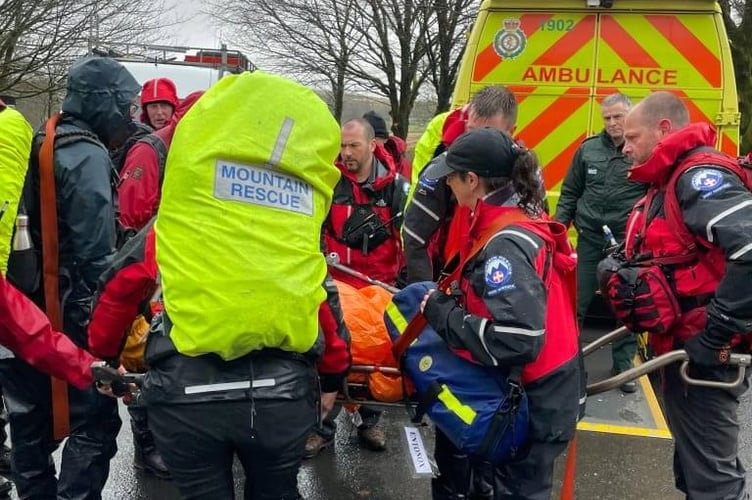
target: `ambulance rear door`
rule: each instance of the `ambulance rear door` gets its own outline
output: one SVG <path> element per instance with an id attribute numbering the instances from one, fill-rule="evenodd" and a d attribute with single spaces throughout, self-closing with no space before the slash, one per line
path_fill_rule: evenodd
<path id="1" fill-rule="evenodd" d="M 516 136 L 536 152 L 542 165 L 552 207 L 556 206 L 558 190 L 576 150 L 585 138 L 603 130 L 599 104 L 605 95 L 619 91 L 636 101 L 655 90 L 670 90 L 685 99 L 693 119 L 709 121 L 721 128 L 718 146 L 735 155 L 738 148 L 738 116 L 735 85 L 728 41 L 716 1 L 686 0 L 678 11 L 676 2 L 635 0 L 614 0 L 611 8 L 589 7 L 586 0 L 527 1 L 521 0 L 484 0 L 469 39 L 454 93 L 454 106 L 467 103 L 474 93 L 488 85 L 502 84 L 514 91 L 520 104 Z"/>

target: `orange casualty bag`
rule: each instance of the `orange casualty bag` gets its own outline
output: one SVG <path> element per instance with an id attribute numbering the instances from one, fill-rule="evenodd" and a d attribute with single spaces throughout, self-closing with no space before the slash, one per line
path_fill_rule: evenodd
<path id="1" fill-rule="evenodd" d="M 383 315 L 387 305 L 391 302 L 392 294 L 379 286 L 372 285 L 358 289 L 342 282 L 336 281 L 345 321 L 351 336 L 352 365 L 369 365 L 398 368 L 398 366 L 392 354 L 392 342 L 384 324 Z M 377 372 L 366 374 L 352 372 L 347 380 L 357 383 L 367 383 L 372 396 L 378 401 L 393 402 L 403 399 L 403 387 L 401 377 L 387 375 Z"/>

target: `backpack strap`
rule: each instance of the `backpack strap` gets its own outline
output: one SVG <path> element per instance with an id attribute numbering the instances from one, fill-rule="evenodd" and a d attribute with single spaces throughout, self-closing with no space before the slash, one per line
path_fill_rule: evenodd
<path id="1" fill-rule="evenodd" d="M 157 156 L 159 172 L 159 185 L 161 188 L 163 181 L 165 172 L 166 160 L 168 152 L 167 146 L 163 139 L 155 133 L 151 133 L 139 139 L 139 142 L 143 142 L 150 145 L 154 150 Z"/>
<path id="2" fill-rule="evenodd" d="M 530 218 L 520 209 L 514 209 L 497 217 L 482 233 L 471 248 L 464 260 L 442 279 L 438 282 L 438 290 L 442 293 L 460 278 L 462 270 L 468 262 L 483 249 L 493 236 L 507 226 L 519 222 L 530 221 Z M 424 315 L 420 311 L 410 322 L 401 336 L 394 344 L 392 349 L 395 359 L 399 360 L 412 342 L 424 331 L 428 323 Z"/>
<path id="3" fill-rule="evenodd" d="M 46 135 L 40 149 L 39 157 L 40 206 L 43 267 L 43 283 L 45 311 L 54 330 L 62 331 L 63 326 L 59 293 L 59 276 L 58 259 L 59 255 L 56 189 L 54 174 L 54 150 L 56 129 L 62 114 L 58 113 L 49 118 L 45 126 Z M 61 380 L 53 377 L 51 381 L 53 424 L 53 435 L 55 439 L 61 439 L 69 434 L 69 414 L 67 388 L 67 384 Z"/>

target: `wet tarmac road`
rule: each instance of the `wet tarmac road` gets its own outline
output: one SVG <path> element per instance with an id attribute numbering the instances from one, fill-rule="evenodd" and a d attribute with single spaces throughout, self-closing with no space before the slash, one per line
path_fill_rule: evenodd
<path id="1" fill-rule="evenodd" d="M 430 500 L 430 479 L 413 475 L 402 428 L 410 423 L 403 409 L 391 408 L 384 413 L 383 420 L 387 431 L 388 449 L 382 454 L 359 449 L 354 427 L 343 411 L 339 418 L 339 427 L 334 448 L 326 450 L 315 459 L 304 462 L 299 475 L 300 492 L 309 500 Z M 577 498 L 585 500 L 677 500 L 684 498 L 674 490 L 671 470 L 672 454 L 672 441 L 668 439 L 585 431 L 578 431 Z M 103 500 L 172 500 L 180 498 L 171 482 L 158 480 L 132 468 L 132 441 L 126 408 L 121 408 L 124 425 L 118 440 L 119 450 L 112 462 L 111 475 L 103 494 Z M 752 402 L 747 394 L 740 410 L 742 429 L 740 441 L 740 456 L 743 462 L 752 466 Z M 556 490 L 553 498 L 558 498 L 565 460 L 563 456 L 556 466 Z M 236 462 L 236 497 L 242 499 L 242 472 Z M 432 433 L 430 427 L 423 427 L 419 429 L 429 451 L 432 446 Z M 597 335 L 592 329 L 588 334 Z"/>

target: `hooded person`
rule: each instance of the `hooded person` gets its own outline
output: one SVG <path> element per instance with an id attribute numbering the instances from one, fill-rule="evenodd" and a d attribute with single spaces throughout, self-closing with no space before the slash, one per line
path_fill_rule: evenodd
<path id="1" fill-rule="evenodd" d="M 145 123 L 155 130 L 158 130 L 168 125 L 179 104 L 179 100 L 175 83 L 168 78 L 156 78 L 145 82 L 142 89 L 140 102 L 141 106 L 141 122 Z"/>
<path id="2" fill-rule="evenodd" d="M 86 347 L 86 326 L 90 312 L 90 306 L 99 276 L 110 264 L 114 255 L 116 234 L 113 195 L 113 166 L 108 152 L 128 138 L 131 106 L 140 88 L 134 77 L 117 60 L 87 56 L 70 67 L 61 114 L 52 117 L 49 126 L 56 123 L 52 160 L 56 199 L 43 198 L 40 187 L 40 155 L 46 132 L 42 128 L 35 134 L 24 191 L 24 206 L 28 215 L 32 247 L 42 250 L 42 210 L 55 204 L 58 248 L 57 263 L 62 330 L 79 347 Z M 121 424 L 116 401 L 98 393 L 92 386 L 84 389 L 60 387 L 47 376 L 20 359 L 13 357 L 0 360 L 0 371 L 13 431 L 11 439 L 14 450 L 14 471 L 19 498 L 51 499 L 64 498 L 99 498 L 109 473 L 109 462 L 117 450 L 116 439 Z M 63 399 L 67 394 L 71 432 L 63 450 L 60 476 L 57 480 L 51 453 L 58 445 L 51 433 L 52 399 Z M 37 305 L 50 304 L 44 297 L 44 282 L 28 294 Z M 44 280 L 54 280 L 54 275 L 46 274 Z M 51 399 L 52 386 L 56 391 Z"/>
<path id="3" fill-rule="evenodd" d="M 168 151 L 178 123 L 198 99 L 203 95 L 203 91 L 196 91 L 185 97 L 177 108 L 168 125 L 152 133 L 142 137 L 131 149 L 126 156 L 118 189 L 118 195 L 121 226 L 132 233 L 142 229 L 156 213 L 159 204 L 161 188 Z"/>

